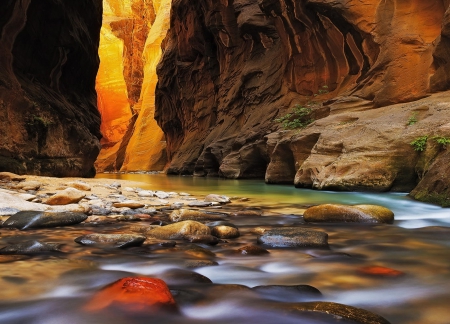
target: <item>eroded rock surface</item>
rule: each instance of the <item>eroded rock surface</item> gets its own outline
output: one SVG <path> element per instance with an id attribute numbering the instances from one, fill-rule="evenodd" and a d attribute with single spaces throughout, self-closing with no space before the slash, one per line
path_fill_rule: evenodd
<path id="1" fill-rule="evenodd" d="M 0 132 L 2 140 L 0 147 L 0 171 L 57 176 L 93 176 L 95 172 L 93 165 L 99 151 L 100 125 L 100 117 L 96 106 L 95 79 L 99 63 L 98 56 L 99 34 L 101 23 L 102 5 L 101 0 L 87 1 L 15 1 L 1 1 L 0 38 Z"/>

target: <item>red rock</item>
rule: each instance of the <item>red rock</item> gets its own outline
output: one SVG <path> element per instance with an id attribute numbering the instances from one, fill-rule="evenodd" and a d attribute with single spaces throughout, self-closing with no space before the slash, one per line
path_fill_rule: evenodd
<path id="1" fill-rule="evenodd" d="M 359 272 L 368 275 L 378 276 L 385 277 L 396 277 L 404 275 L 404 273 L 400 271 L 393 269 L 381 266 L 369 266 L 358 269 Z"/>
<path id="2" fill-rule="evenodd" d="M 127 277 L 119 280 L 107 286 L 95 294 L 85 309 L 89 311 L 96 311 L 104 309 L 111 306 L 116 307 L 118 306 L 130 311 L 155 311 L 161 309 L 176 309 L 176 304 L 171 294 L 169 289 L 164 281 L 156 278 L 136 277 Z"/>

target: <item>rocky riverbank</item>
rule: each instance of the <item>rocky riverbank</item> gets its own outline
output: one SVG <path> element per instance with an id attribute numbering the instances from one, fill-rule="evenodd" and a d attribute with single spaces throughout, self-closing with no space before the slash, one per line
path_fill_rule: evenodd
<path id="1" fill-rule="evenodd" d="M 235 315 L 242 323 L 250 318 L 261 320 L 268 314 L 267 324 L 285 317 L 288 323 L 303 320 L 318 323 L 389 323 L 385 318 L 358 307 L 336 303 L 329 291 L 331 286 L 341 291 L 354 288 L 383 284 L 383 280 L 401 280 L 408 277 L 403 270 L 391 268 L 381 250 L 370 256 L 360 256 L 367 253 L 364 244 L 381 244 L 387 235 L 394 237 L 395 227 L 384 223 L 391 223 L 394 215 L 386 208 L 364 205 L 352 206 L 322 205 L 309 208 L 302 212 L 305 216 L 282 215 L 253 206 L 243 197 L 227 197 L 215 194 L 194 197 L 188 193 L 145 190 L 145 183 L 106 179 L 51 178 L 0 173 L 0 209 L 2 224 L 0 228 L 0 265 L 3 275 L 4 296 L 0 298 L 0 311 L 7 302 L 28 299 L 32 296 L 54 296 L 71 287 L 77 291 L 77 310 L 87 322 L 116 314 L 113 323 L 143 323 L 150 316 L 173 322 L 193 323 L 206 306 L 219 312 L 223 304 L 233 303 L 246 314 L 219 315 L 218 323 Z M 351 277 L 337 273 L 333 279 L 325 279 L 318 268 L 306 276 L 288 276 L 287 260 L 298 263 L 296 269 L 306 269 L 315 261 L 332 269 L 336 266 L 355 269 Z M 365 237 L 363 246 L 355 243 L 355 230 Z M 257 279 L 273 272 L 269 280 Z"/>

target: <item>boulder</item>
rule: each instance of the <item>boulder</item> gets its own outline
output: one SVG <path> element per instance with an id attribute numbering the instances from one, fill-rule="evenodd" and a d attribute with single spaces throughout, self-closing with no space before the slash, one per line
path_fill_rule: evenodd
<path id="1" fill-rule="evenodd" d="M 173 222 L 176 222 L 189 220 L 202 221 L 214 220 L 223 219 L 223 217 L 222 217 L 217 214 L 207 213 L 199 211 L 187 209 L 177 209 L 179 210 L 175 210 L 169 215 L 169 219 Z"/>
<path id="2" fill-rule="evenodd" d="M 3 181 L 14 181 L 18 182 L 21 181 L 25 181 L 26 179 L 26 177 L 22 176 L 9 172 L 0 172 L 0 180 Z"/>
<path id="3" fill-rule="evenodd" d="M 94 245 L 99 244 L 112 245 L 118 248 L 125 248 L 142 245 L 146 238 L 145 236 L 130 234 L 88 234 L 76 238 L 74 242 L 84 245 Z"/>
<path id="4" fill-rule="evenodd" d="M 75 203 L 77 203 L 86 196 L 85 195 L 82 191 L 74 188 L 68 188 L 63 190 L 48 198 L 45 202 L 45 204 L 50 205 L 65 205 Z"/>
<path id="5" fill-rule="evenodd" d="M 176 308 L 175 301 L 172 296 L 169 289 L 164 281 L 156 278 L 138 277 L 127 277 L 119 280 L 107 286 L 100 291 L 98 291 L 84 308 L 89 311 L 96 311 L 111 307 L 123 309 L 134 312 L 150 312 L 166 308 L 175 312 Z"/>
<path id="6" fill-rule="evenodd" d="M 82 222 L 87 219 L 87 215 L 83 213 L 65 212 L 53 212 L 31 211 L 22 211 L 15 214 L 10 217 L 4 222 L 2 226 L 6 228 L 16 228 L 21 230 L 37 228 L 44 228 L 75 225 Z"/>
<path id="7" fill-rule="evenodd" d="M 327 222 L 327 223 L 344 222 L 371 223 L 386 223 L 391 224 L 394 220 L 394 213 L 387 208 L 375 205 L 357 205 L 351 206 L 335 204 L 325 204 L 317 206 L 311 207 L 306 210 L 303 215 L 305 222 Z"/>
<path id="8" fill-rule="evenodd" d="M 38 190 L 42 185 L 42 183 L 38 181 L 25 181 L 18 183 L 15 187 L 16 189 L 29 190 Z"/>
<path id="9" fill-rule="evenodd" d="M 30 210 L 39 211 L 43 211 L 49 208 L 49 206 L 37 203 L 35 203 L 29 202 L 17 196 L 11 194 L 5 193 L 0 191 L 0 208 L 14 208 L 23 211 Z"/>
<path id="10" fill-rule="evenodd" d="M 154 228 L 146 232 L 148 236 L 160 239 L 168 240 L 179 239 L 184 239 L 188 238 L 193 235 L 211 235 L 209 227 L 201 223 L 194 221 L 183 221 L 165 226 L 159 227 Z"/>
<path id="11" fill-rule="evenodd" d="M 284 227 L 280 228 L 275 228 L 271 230 L 265 231 L 262 235 L 258 236 L 257 241 L 259 244 L 263 244 L 267 246 L 274 247 L 328 247 L 328 236 L 325 232 L 311 230 L 297 227 Z"/>

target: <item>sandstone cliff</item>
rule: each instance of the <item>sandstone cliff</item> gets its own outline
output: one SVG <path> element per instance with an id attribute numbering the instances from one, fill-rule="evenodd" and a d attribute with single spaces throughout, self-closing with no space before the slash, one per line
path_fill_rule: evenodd
<path id="1" fill-rule="evenodd" d="M 291 2 L 279 0 L 196 1 L 174 0 L 170 27 L 164 44 L 164 54 L 158 69 L 159 82 L 156 91 L 156 119 L 166 134 L 168 154 L 170 161 L 168 172 L 178 174 L 217 175 L 233 178 L 265 177 L 271 183 L 294 183 L 298 186 L 350 190 L 411 190 L 426 172 L 417 172 L 417 164 L 421 158 L 409 144 L 417 135 L 448 136 L 446 124 L 450 95 L 446 93 L 423 102 L 417 101 L 433 92 L 449 89 L 449 1 L 352 0 L 348 1 L 306 0 Z M 303 130 L 280 132 L 280 125 L 273 120 L 284 115 L 295 104 L 306 104 L 312 97 L 315 102 L 312 117 L 317 121 Z M 410 127 L 406 124 L 411 116 L 417 116 L 417 124 Z M 320 94 L 323 87 L 328 88 L 328 93 Z"/>
<path id="2" fill-rule="evenodd" d="M 98 67 L 98 55 L 99 33 L 101 22 L 102 4 L 100 0 L 56 0 L 52 1 L 8 0 L 0 2 L 0 128 L 2 141 L 0 145 L 0 171 L 59 176 L 91 176 L 95 174 L 93 164 L 99 151 L 100 120 L 96 104 L 95 79 Z"/>
<path id="3" fill-rule="evenodd" d="M 166 163 L 164 135 L 154 119 L 154 91 L 156 84 L 156 65 L 161 55 L 160 45 L 168 28 L 170 5 L 170 0 L 103 0 L 104 7 L 102 28 L 99 54 L 101 62 L 96 84 L 99 99 L 98 104 L 102 119 L 101 131 L 103 135 L 101 152 L 96 162 L 97 171 L 107 171 L 162 170 Z"/>

